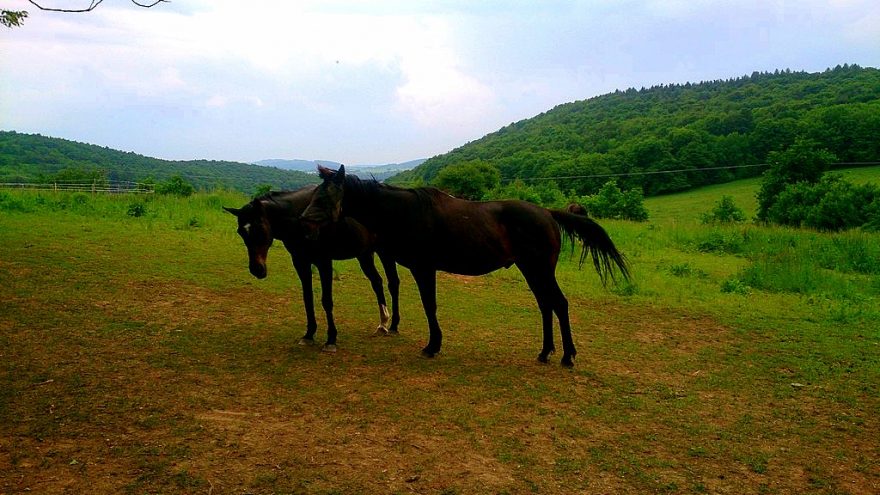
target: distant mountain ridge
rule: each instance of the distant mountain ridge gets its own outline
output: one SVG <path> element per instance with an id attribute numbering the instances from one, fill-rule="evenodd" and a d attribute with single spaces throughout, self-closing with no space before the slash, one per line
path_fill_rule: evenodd
<path id="1" fill-rule="evenodd" d="M 334 169 L 338 168 L 340 163 L 326 160 L 287 159 L 265 159 L 252 162 L 253 164 L 261 166 L 273 167 L 285 170 L 291 170 L 309 173 L 316 173 L 316 167 L 319 165 Z"/>
<path id="2" fill-rule="evenodd" d="M 360 164 L 346 165 L 348 172 L 363 178 L 374 178 L 378 180 L 383 180 L 404 171 L 410 170 L 422 164 L 428 159 L 416 159 L 400 163 L 393 163 L 377 165 L 369 164 Z M 280 169 L 298 171 L 308 173 L 316 173 L 316 167 L 319 165 L 334 169 L 338 169 L 341 163 L 327 160 L 283 159 L 264 159 L 252 163 L 262 166 L 274 167 Z"/>

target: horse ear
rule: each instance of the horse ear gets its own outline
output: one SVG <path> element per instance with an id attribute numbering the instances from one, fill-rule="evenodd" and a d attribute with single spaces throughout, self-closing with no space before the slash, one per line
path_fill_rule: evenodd
<path id="1" fill-rule="evenodd" d="M 224 210 L 236 216 L 239 216 L 241 211 L 240 209 L 231 208 L 227 207 L 223 207 Z"/>
<path id="2" fill-rule="evenodd" d="M 336 172 L 333 177 L 334 182 L 337 184 L 342 184 L 344 183 L 345 175 L 345 170 L 344 165 L 340 165 L 339 169 Z"/>
<path id="3" fill-rule="evenodd" d="M 317 165 L 317 169 L 319 177 L 323 180 L 331 179 L 334 175 L 335 171 L 321 165 Z"/>

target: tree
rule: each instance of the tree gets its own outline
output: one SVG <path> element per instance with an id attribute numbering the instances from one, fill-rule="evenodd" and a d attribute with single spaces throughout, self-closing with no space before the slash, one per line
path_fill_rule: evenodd
<path id="1" fill-rule="evenodd" d="M 27 0 L 32 4 L 41 10 L 45 11 L 73 13 L 89 12 L 93 10 L 105 0 L 90 0 L 88 6 L 83 8 L 75 9 L 61 8 L 45 7 L 33 0 Z M 145 8 L 150 8 L 160 3 L 165 3 L 170 0 L 157 0 L 147 3 L 141 3 L 135 0 L 129 0 L 135 5 Z"/>
<path id="2" fill-rule="evenodd" d="M 174 195 L 182 197 L 190 197 L 194 192 L 194 187 L 179 175 L 173 175 L 167 182 L 157 185 L 156 192 L 160 194 L 170 195 Z"/>
<path id="3" fill-rule="evenodd" d="M 0 10 L 0 24 L 8 28 L 19 27 L 23 25 L 24 19 L 28 17 L 28 12 L 24 11 Z M 87 7 L 75 9 L 46 7 L 33 0 L 28 0 L 31 4 L 44 11 L 72 13 L 90 12 L 103 2 L 103 0 L 90 0 Z M 140 7 L 146 8 L 150 8 L 160 3 L 168 2 L 170 0 L 155 0 L 149 3 L 141 3 L 135 0 L 129 0 L 134 4 Z"/>
<path id="4" fill-rule="evenodd" d="M 438 174 L 433 183 L 437 187 L 455 196 L 471 200 L 480 200 L 490 190 L 496 187 L 500 182 L 500 173 L 497 168 L 480 160 L 474 160 L 448 166 L 442 169 Z"/>
<path id="5" fill-rule="evenodd" d="M 612 180 L 605 183 L 597 194 L 581 198 L 580 202 L 586 207 L 590 215 L 600 218 L 610 218 L 637 221 L 647 221 L 648 213 L 643 203 L 643 192 L 637 188 L 632 188 L 624 192 L 618 186 L 616 181 Z"/>
<path id="6" fill-rule="evenodd" d="M 701 219 L 703 224 L 720 223 L 738 223 L 746 221 L 746 214 L 735 204 L 734 199 L 730 196 L 724 195 L 710 212 L 701 215 Z"/>
<path id="7" fill-rule="evenodd" d="M 821 178 L 823 173 L 836 159 L 835 155 L 818 145 L 815 141 L 799 138 L 788 148 L 781 152 L 771 152 L 768 156 L 771 168 L 765 173 L 761 188 L 757 194 L 758 204 L 757 218 L 762 221 L 769 221 L 768 212 L 788 185 L 803 182 L 810 184 L 816 184 Z"/>
<path id="8" fill-rule="evenodd" d="M 15 27 L 19 27 L 23 24 L 23 20 L 28 16 L 28 11 L 20 11 L 0 10 L 0 24 L 9 28 Z"/>

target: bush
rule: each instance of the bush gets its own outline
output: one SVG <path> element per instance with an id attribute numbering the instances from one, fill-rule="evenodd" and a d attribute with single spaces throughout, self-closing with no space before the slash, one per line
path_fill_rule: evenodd
<path id="1" fill-rule="evenodd" d="M 701 215 L 702 224 L 719 223 L 740 223 L 746 221 L 746 215 L 740 208 L 736 206 L 732 197 L 725 195 L 721 199 L 709 213 L 705 213 Z"/>
<path id="2" fill-rule="evenodd" d="M 608 218 L 638 221 L 647 221 L 648 213 L 643 203 L 643 192 L 637 188 L 633 188 L 625 192 L 621 191 L 616 182 L 612 180 L 605 183 L 597 194 L 584 197 L 579 200 L 586 208 L 591 216 L 602 218 Z"/>
<path id="3" fill-rule="evenodd" d="M 855 185 L 842 179 L 839 175 L 829 174 L 817 183 L 801 182 L 789 185 L 782 190 L 773 206 L 768 209 L 767 219 L 775 223 L 799 227 L 807 227 L 825 231 L 836 231 L 865 226 L 868 231 L 879 221 L 874 213 L 875 204 L 880 198 L 880 189 L 873 184 Z"/>
<path id="4" fill-rule="evenodd" d="M 545 181 L 538 184 L 528 185 L 518 180 L 504 185 L 500 185 L 487 192 L 482 199 L 485 200 L 493 200 L 516 199 L 530 202 L 534 204 L 550 208 L 559 208 L 565 205 L 567 201 L 566 197 L 558 187 L 555 182 L 549 181 Z"/>
<path id="5" fill-rule="evenodd" d="M 268 184 L 262 184 L 257 186 L 254 194 L 251 198 L 257 198 L 268 194 L 272 189 L 272 185 Z"/>
<path id="6" fill-rule="evenodd" d="M 488 191 L 498 186 L 500 182 L 500 173 L 496 167 L 481 160 L 475 160 L 447 166 L 440 171 L 434 181 L 433 185 L 455 196 L 465 199 L 478 200 L 484 197 Z"/>
<path id="7" fill-rule="evenodd" d="M 127 212 L 127 215 L 136 218 L 144 216 L 146 213 L 146 205 L 142 202 L 134 202 L 129 204 Z"/>
<path id="8" fill-rule="evenodd" d="M 182 197 L 190 197 L 194 192 L 194 187 L 179 175 L 174 175 L 167 181 L 156 186 L 156 192 L 160 194 L 170 195 L 174 195 Z"/>
<path id="9" fill-rule="evenodd" d="M 19 212 L 29 212 L 33 209 L 23 201 L 20 197 L 16 197 L 11 194 L 1 191 L 0 192 L 0 211 L 5 211 L 10 212 L 14 211 Z"/>
<path id="10" fill-rule="evenodd" d="M 757 218 L 762 221 L 773 221 L 770 217 L 770 210 L 777 202 L 781 193 L 791 184 L 803 183 L 814 184 L 820 180 L 824 172 L 837 158 L 824 148 L 820 148 L 816 142 L 804 139 L 799 139 L 787 149 L 781 152 L 772 152 L 768 154 L 768 160 L 771 168 L 765 173 L 761 188 L 757 194 L 758 204 Z"/>
<path id="11" fill-rule="evenodd" d="M 880 197 L 875 197 L 871 204 L 867 205 L 864 210 L 868 220 L 862 226 L 864 230 L 871 232 L 880 232 Z"/>
<path id="12" fill-rule="evenodd" d="M 697 241 L 697 248 L 700 252 L 713 253 L 740 254 L 744 252 L 748 235 L 742 232 L 714 230 L 707 234 L 704 238 Z"/>

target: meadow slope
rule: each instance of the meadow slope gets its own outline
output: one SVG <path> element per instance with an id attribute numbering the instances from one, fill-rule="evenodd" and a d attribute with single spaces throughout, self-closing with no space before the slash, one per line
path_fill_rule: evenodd
<path id="1" fill-rule="evenodd" d="M 227 192 L 187 198 L 0 192 L 0 493 L 445 493 L 828 493 L 871 494 L 880 492 L 880 309 L 880 235 L 855 232 L 831 234 L 753 226 L 703 226 L 697 219 L 726 193 L 747 209 L 757 183 L 749 180 L 646 201 L 653 218 L 649 223 L 601 222 L 633 264 L 634 283 L 604 288 L 595 273 L 564 256 L 557 273 L 569 301 L 578 359 L 573 371 L 535 361 L 541 345 L 539 312 L 521 275 L 513 268 L 482 277 L 439 276 L 439 319 L 445 331 L 443 354 L 431 361 L 418 356 L 428 332 L 413 279 L 402 269 L 400 336 L 372 337 L 377 312 L 366 280 L 353 262 L 336 263 L 335 297 L 340 352 L 331 355 L 296 344 L 305 327 L 300 290 L 286 254 L 278 244 L 270 251 L 268 279 L 253 280 L 233 220 L 220 206 L 241 206 L 247 199 Z M 847 171 L 859 180 L 877 180 L 880 168 Z"/>

